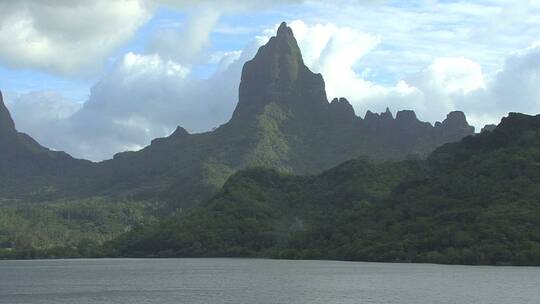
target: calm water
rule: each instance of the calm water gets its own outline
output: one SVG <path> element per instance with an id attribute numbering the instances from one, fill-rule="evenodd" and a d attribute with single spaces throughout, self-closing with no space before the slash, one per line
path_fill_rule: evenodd
<path id="1" fill-rule="evenodd" d="M 199 304 L 226 303 L 245 304 L 290 303 L 322 303 L 326 304 L 341 303 L 453 303 L 457 304 L 540 303 L 540 268 L 484 267 L 450 266 L 414 264 L 388 264 L 321 261 L 296 261 L 241 259 L 161 259 L 157 260 L 118 259 L 114 260 L 48 260 L 26 261 L 0 261 L 0 303 L 47 303 L 56 304 L 123 303 L 136 304 L 159 303 L 163 304 L 176 303 Z"/>

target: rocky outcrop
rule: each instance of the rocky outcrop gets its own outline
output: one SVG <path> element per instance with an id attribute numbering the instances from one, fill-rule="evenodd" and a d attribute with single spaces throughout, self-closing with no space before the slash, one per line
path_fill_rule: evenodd
<path id="1" fill-rule="evenodd" d="M 493 124 L 489 124 L 485 125 L 481 130 L 481 133 L 488 132 L 490 132 L 496 129 L 497 125 Z"/>
<path id="2" fill-rule="evenodd" d="M 334 98 L 330 103 L 329 111 L 335 118 L 337 122 L 346 123 L 350 123 L 359 118 L 355 114 L 354 110 L 352 106 L 346 98 L 340 97 L 342 98 Z"/>
<path id="3" fill-rule="evenodd" d="M 232 120 L 241 119 L 251 115 L 261 113 L 266 105 L 273 102 L 287 108 L 319 111 L 325 107 L 328 103 L 325 91 L 325 86 L 322 76 L 311 72 L 308 67 L 304 64 L 301 53 L 291 29 L 283 22 L 277 31 L 277 35 L 271 38 L 268 43 L 260 48 L 253 59 L 245 63 L 243 68 L 239 90 L 239 101 L 233 115 Z"/>
<path id="4" fill-rule="evenodd" d="M 436 123 L 435 127 L 442 138 L 443 138 L 448 142 L 458 141 L 462 138 L 466 136 L 474 134 L 474 127 L 469 125 L 467 121 L 466 117 L 464 113 L 460 111 L 453 111 L 448 114 L 445 120 L 441 123 Z"/>

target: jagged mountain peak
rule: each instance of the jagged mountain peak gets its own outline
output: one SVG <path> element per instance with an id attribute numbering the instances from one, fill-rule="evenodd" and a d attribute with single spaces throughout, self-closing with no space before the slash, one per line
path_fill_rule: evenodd
<path id="1" fill-rule="evenodd" d="M 469 125 L 469 124 L 463 111 L 452 111 L 447 115 L 445 120 L 440 124 L 438 126 L 446 130 L 461 131 L 469 133 L 474 133 L 474 127 Z"/>
<path id="2" fill-rule="evenodd" d="M 180 126 L 177 126 L 177 127 L 173 133 L 172 132 L 171 136 L 177 136 L 177 137 L 189 135 L 189 132 L 184 128 Z"/>
<path id="3" fill-rule="evenodd" d="M 466 117 L 463 111 L 453 111 L 449 113 L 448 113 L 444 122 L 451 123 L 462 124 L 467 123 Z"/>
<path id="4" fill-rule="evenodd" d="M 355 113 L 353 106 L 350 103 L 346 98 L 341 97 L 338 99 L 339 98 L 334 98 L 330 103 L 329 109 L 333 114 L 334 116 L 338 118 L 338 121 L 344 122 L 349 121 L 353 121 L 358 118 Z"/>
<path id="5" fill-rule="evenodd" d="M 290 27 L 289 28 L 286 22 L 282 22 L 278 28 L 276 37 L 280 37 L 283 35 L 289 35 L 293 36 L 293 33 Z"/>
<path id="6" fill-rule="evenodd" d="M 386 107 L 386 109 L 384 113 L 381 113 L 381 118 L 389 119 L 393 119 L 393 115 L 392 112 L 391 112 L 389 107 Z"/>
<path id="7" fill-rule="evenodd" d="M 392 113 L 389 107 L 386 107 L 386 108 L 385 112 L 377 113 L 372 112 L 371 110 L 367 110 L 364 119 L 366 122 L 373 121 L 390 121 L 394 120 L 393 114 Z"/>
<path id="8" fill-rule="evenodd" d="M 260 47 L 254 58 L 245 63 L 242 72 L 239 94 L 239 101 L 233 115 L 233 120 L 242 117 L 250 117 L 263 111 L 265 106 L 271 103 L 275 103 L 298 110 L 320 110 L 329 103 L 326 96 L 324 80 L 320 74 L 316 74 L 310 71 L 303 61 L 301 51 L 294 36 L 292 29 L 282 22 L 277 32 L 266 44 Z"/>
<path id="9" fill-rule="evenodd" d="M 396 121 L 418 121 L 418 119 L 415 112 L 412 110 L 400 110 L 402 111 L 398 111 L 396 115 Z"/>

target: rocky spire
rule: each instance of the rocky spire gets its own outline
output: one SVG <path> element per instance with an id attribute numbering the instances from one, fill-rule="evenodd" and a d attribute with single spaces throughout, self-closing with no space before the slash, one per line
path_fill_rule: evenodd
<path id="1" fill-rule="evenodd" d="M 389 107 L 386 107 L 386 109 L 384 113 L 381 113 L 381 118 L 387 119 L 389 120 L 393 119 L 393 115 L 390 110 Z"/>
<path id="2" fill-rule="evenodd" d="M 408 123 L 414 122 L 418 122 L 418 120 L 415 112 L 411 110 L 400 110 L 402 111 L 398 111 L 396 115 L 396 121 Z"/>
<path id="3" fill-rule="evenodd" d="M 441 123 L 437 123 L 435 126 L 439 131 L 440 135 L 447 141 L 457 141 L 466 136 L 474 134 L 474 127 L 469 125 L 467 121 L 466 117 L 464 113 L 460 111 L 453 111 L 448 114 L 445 120 Z"/>
<path id="4" fill-rule="evenodd" d="M 342 98 L 334 98 L 331 102 L 329 108 L 329 112 L 336 118 L 337 118 L 336 122 L 340 123 L 341 122 L 349 122 L 353 121 L 357 118 L 355 114 L 354 108 L 352 106 L 346 98 L 340 97 Z"/>
<path id="5" fill-rule="evenodd" d="M 452 129 L 460 129 L 470 131 L 474 131 L 474 127 L 470 126 L 467 121 L 465 114 L 461 111 L 452 111 L 447 115 L 445 120 L 442 123 L 442 127 L 444 127 Z"/>
<path id="6" fill-rule="evenodd" d="M 289 108 L 305 110 L 325 107 L 328 103 L 322 76 L 311 72 L 304 64 L 299 47 L 291 29 L 283 22 L 279 27 L 276 35 L 269 40 L 267 44 L 261 47 L 254 58 L 246 63 L 243 68 L 239 92 L 239 101 L 233 115 L 233 119 L 250 116 L 261 112 L 266 105 L 273 102 Z"/>

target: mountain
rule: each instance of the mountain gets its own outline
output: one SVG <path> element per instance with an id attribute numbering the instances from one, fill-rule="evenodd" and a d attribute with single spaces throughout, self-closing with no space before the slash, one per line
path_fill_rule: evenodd
<path id="1" fill-rule="evenodd" d="M 3 101 L 3 97 L 0 91 L 0 140 L 4 143 L 10 143 L 15 136 L 16 131 L 15 126 L 10 114 Z"/>
<path id="2" fill-rule="evenodd" d="M 3 101 L 2 93 L 0 92 L 0 178 L 1 192 L 3 197 L 8 197 L 22 193 L 29 193 L 55 191 L 59 188 L 59 184 L 75 172 L 89 168 L 90 162 L 75 159 L 63 152 L 52 151 L 42 146 L 28 135 L 17 131 L 10 114 Z"/>
<path id="3" fill-rule="evenodd" d="M 304 174 L 320 172 L 347 160 L 362 156 L 374 159 L 403 159 L 411 155 L 424 156 L 443 143 L 459 140 L 463 137 L 473 134 L 474 129 L 468 125 L 462 112 L 453 112 L 442 122 L 435 126 L 419 121 L 413 111 L 398 112 L 395 119 L 390 112 L 380 115 L 369 112 L 364 119 L 356 116 L 350 103 L 343 97 L 328 103 L 323 76 L 314 73 L 304 64 L 300 50 L 290 28 L 284 22 L 279 28 L 276 36 L 271 38 L 243 68 L 239 90 L 239 101 L 230 121 L 211 132 L 191 134 L 179 127 L 170 137 L 157 139 L 141 151 L 117 154 L 113 159 L 99 164 L 90 182 L 85 182 L 89 193 L 112 194 L 123 193 L 136 199 L 156 198 L 174 202 L 175 206 L 189 206 L 201 201 L 219 189 L 230 175 L 241 169 L 254 166 L 272 167 L 285 172 Z"/>
<path id="4" fill-rule="evenodd" d="M 355 115 L 353 108 L 345 98 L 335 99 L 328 103 L 323 77 L 310 71 L 303 61 L 301 53 L 291 29 L 284 22 L 279 28 L 276 35 L 260 48 L 254 58 L 244 64 L 239 91 L 239 101 L 230 121 L 211 132 L 191 134 L 179 126 L 170 136 L 153 140 L 151 144 L 140 151 L 119 153 L 113 159 L 90 165 L 86 168 L 76 167 L 65 172 L 69 179 L 61 181 L 59 186 L 57 179 L 43 179 L 39 189 L 47 189 L 47 195 L 60 197 L 65 196 L 106 196 L 123 197 L 134 200 L 154 200 L 168 202 L 172 209 L 192 206 L 208 198 L 222 187 L 229 176 L 241 169 L 257 166 L 274 168 L 280 171 L 299 174 L 310 174 L 317 173 L 350 159 L 364 157 L 376 160 L 403 159 L 414 155 L 423 157 L 442 144 L 458 140 L 475 132 L 461 112 L 451 112 L 443 122 L 435 125 L 419 121 L 413 111 L 399 111 L 394 118 L 390 111 L 381 114 L 367 113 L 363 119 Z M 70 168 L 72 162 L 67 155 L 63 157 L 65 163 L 51 162 L 53 167 Z M 3 174 L 1 179 L 10 179 L 10 174 Z M 39 191 L 34 196 L 38 198 L 44 193 Z"/>
<path id="5" fill-rule="evenodd" d="M 365 160 L 352 160 L 317 175 L 303 177 L 281 173 L 273 169 L 256 168 L 240 171 L 232 176 L 217 195 L 196 207 L 159 224 L 138 228 L 109 243 L 107 254 L 115 256 L 216 257 L 228 256 L 315 259 L 333 259 L 394 262 L 398 261 L 458 264 L 519 265 L 540 265 L 540 117 L 511 113 L 497 128 L 438 148 L 425 160 L 408 160 L 397 162 L 369 162 Z"/>

